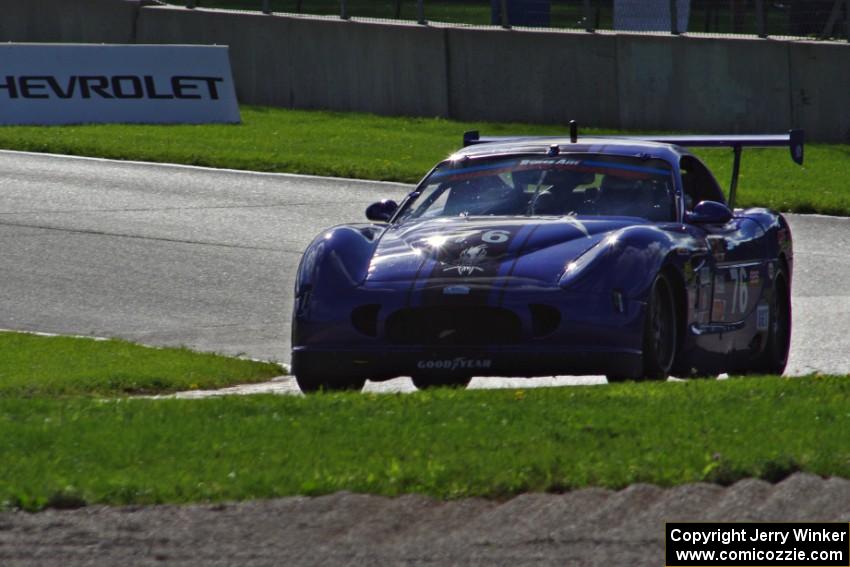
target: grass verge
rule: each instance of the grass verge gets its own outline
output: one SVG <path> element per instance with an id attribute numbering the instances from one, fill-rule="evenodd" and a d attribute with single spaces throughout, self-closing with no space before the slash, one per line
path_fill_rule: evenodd
<path id="1" fill-rule="evenodd" d="M 65 337 L 48 337 L 22 333 L 0 332 L 0 398 L 40 396 L 108 396 L 163 393 L 200 388 L 211 389 L 242 383 L 262 381 L 285 373 L 279 365 L 268 363 L 261 363 L 182 349 L 146 347 L 119 340 L 99 340 Z"/>
<path id="2" fill-rule="evenodd" d="M 844 377 L 774 378 L 764 377 L 712 382 L 652 383 L 554 389 L 420 392 L 408 395 L 329 394 L 304 397 L 255 396 L 244 398 L 185 400 L 0 399 L 0 502 L 28 509 L 89 503 L 159 503 L 264 498 L 298 494 L 314 495 L 342 490 L 391 495 L 414 492 L 444 498 L 479 496 L 499 498 L 527 491 L 561 491 L 587 486 L 622 487 L 638 481 L 666 486 L 695 481 L 730 483 L 749 475 L 776 481 L 800 469 L 822 475 L 850 476 L 850 382 Z"/>
<path id="3" fill-rule="evenodd" d="M 462 122 L 439 119 L 373 116 L 367 114 L 242 107 L 242 125 L 95 125 L 52 127 L 0 127 L 0 148 L 77 155 L 176 163 L 272 172 L 283 172 L 408 182 L 416 182 L 437 162 L 459 147 L 464 130 L 476 129 L 491 135 L 520 134 L 559 135 L 566 131 L 564 126 Z M 812 212 L 850 216 L 850 145 L 813 145 L 806 146 L 806 167 L 794 165 L 785 149 L 749 150 L 744 153 L 738 203 L 743 206 L 767 206 L 781 211 Z M 727 184 L 731 173 L 731 152 L 724 150 L 703 150 L 697 152 L 709 165 L 723 186 Z M 599 130 L 582 130 L 587 133 L 603 133 Z"/>

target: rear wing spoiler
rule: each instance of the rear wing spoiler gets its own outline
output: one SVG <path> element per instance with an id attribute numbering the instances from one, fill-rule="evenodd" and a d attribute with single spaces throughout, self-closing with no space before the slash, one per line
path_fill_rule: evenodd
<path id="1" fill-rule="evenodd" d="M 683 147 L 732 147 L 734 156 L 729 201 L 730 208 L 734 206 L 740 168 L 742 148 L 747 147 L 759 148 L 780 147 L 788 147 L 793 161 L 799 165 L 803 165 L 805 136 L 803 129 L 794 129 L 784 134 L 770 135 L 667 135 L 605 136 L 604 139 L 614 139 L 655 142 L 675 145 Z M 542 142 L 548 140 L 558 140 L 564 138 L 555 136 L 547 137 L 518 136 L 514 137 L 481 137 L 478 131 L 464 132 L 463 139 L 464 147 L 477 144 L 514 141 Z M 574 121 L 570 121 L 570 141 L 575 144 L 578 140 L 577 127 Z M 589 142 L 594 138 L 588 138 Z"/>
<path id="2" fill-rule="evenodd" d="M 803 165 L 804 153 L 804 130 L 796 129 L 784 134 L 772 135 L 686 135 L 678 136 L 674 135 L 668 136 L 616 136 L 617 139 L 628 139 L 650 141 L 675 145 L 683 147 L 730 147 L 737 151 L 745 147 L 761 148 L 776 147 L 788 147 L 793 161 L 799 165 Z"/>

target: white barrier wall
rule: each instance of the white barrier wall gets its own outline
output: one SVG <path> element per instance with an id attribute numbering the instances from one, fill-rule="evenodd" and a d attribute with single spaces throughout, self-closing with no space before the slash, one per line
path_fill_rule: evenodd
<path id="1" fill-rule="evenodd" d="M 749 39 L 728 38 L 716 39 L 635 35 L 622 34 L 617 39 L 618 94 L 620 103 L 620 126 L 629 129 L 661 129 L 735 133 L 784 131 L 795 125 L 792 119 L 789 72 L 789 43 Z"/>
<path id="2" fill-rule="evenodd" d="M 0 20 L 0 41 L 17 40 L 92 41 L 74 36 L 108 36 L 102 22 L 114 21 L 117 39 L 104 41 L 229 45 L 239 101 L 254 104 L 480 120 L 564 123 L 575 117 L 582 124 L 609 127 L 714 132 L 780 132 L 792 127 L 804 127 L 810 140 L 850 142 L 850 44 L 747 38 L 715 38 L 627 33 L 508 30 L 444 25 L 419 26 L 411 23 L 342 21 L 337 18 L 275 15 L 155 6 L 141 7 L 126 0 L 5 0 L 17 6 L 38 5 L 43 19 L 22 25 Z M 88 5 L 99 5 L 89 24 L 72 33 L 76 25 L 58 23 Z M 138 15 L 130 32 L 124 10 L 135 5 Z M 34 10 L 21 8 L 11 12 L 31 14 Z"/>
<path id="3" fill-rule="evenodd" d="M 499 29 L 458 29 L 446 29 L 449 58 L 449 97 L 452 117 L 467 120 L 519 121 L 566 124 L 574 118 L 588 124 L 613 127 L 619 123 L 619 104 L 617 91 L 616 36 L 610 35 L 518 32 Z"/>
<path id="4" fill-rule="evenodd" d="M 113 43 L 133 43 L 135 39 L 135 24 L 140 6 L 156 3 L 151 0 L 1 0 L 0 5 L 0 41 L 23 42 Z"/>
<path id="5" fill-rule="evenodd" d="M 385 25 L 324 18 L 274 17 L 260 14 L 207 10 L 188 10 L 171 7 L 151 7 L 142 10 L 139 18 L 137 41 L 147 43 L 229 44 L 239 98 L 243 102 L 302 108 L 320 108 L 403 115 L 444 116 L 448 114 L 448 98 L 445 43 L 443 30 L 415 25 Z"/>
<path id="6" fill-rule="evenodd" d="M 813 139 L 850 142 L 850 45 L 832 44 L 825 44 L 821 42 L 800 42 L 794 44 L 790 52 L 789 68 L 792 115 L 793 122 L 802 125 Z"/>

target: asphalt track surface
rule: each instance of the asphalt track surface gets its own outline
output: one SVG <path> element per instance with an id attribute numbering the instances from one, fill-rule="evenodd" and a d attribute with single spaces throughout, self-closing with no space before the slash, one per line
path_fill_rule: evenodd
<path id="1" fill-rule="evenodd" d="M 157 345 L 179 345 L 284 362 L 288 360 L 288 329 L 294 271 L 303 247 L 325 226 L 362 219 L 365 206 L 381 197 L 401 198 L 409 186 L 284 175 L 264 175 L 191 168 L 0 152 L 0 328 L 126 338 Z M 92 565 L 663 565 L 663 521 L 708 521 L 850 520 L 850 481 L 797 474 L 776 485 L 748 479 L 728 488 L 698 483 L 669 489 L 637 484 L 620 491 L 588 489 L 561 495 L 525 494 L 504 502 L 470 499 L 441 503 L 415 495 L 392 499 L 343 493 L 316 498 L 301 497 L 210 506 L 98 507 L 38 513 L 0 512 L 0 565 Z M 789 374 L 850 372 L 846 326 L 850 297 L 850 219 L 790 215 L 797 256 L 793 294 L 795 320 Z M 532 380 L 475 379 L 477 387 L 588 384 L 605 380 L 597 378 L 546 378 Z M 402 379 L 366 388 L 408 391 L 413 387 Z M 295 391 L 291 378 L 276 381 L 281 391 Z"/>
<path id="2" fill-rule="evenodd" d="M 363 222 L 365 206 L 382 198 L 400 199 L 411 189 L 408 185 L 301 176 L 252 173 L 0 151 L 0 328 L 124 338 L 155 345 L 184 345 L 197 349 L 289 362 L 289 329 L 294 274 L 303 248 L 324 228 L 346 222 Z M 794 239 L 796 263 L 793 286 L 794 330 L 787 374 L 850 373 L 850 333 L 846 333 L 850 302 L 850 218 L 788 215 Z M 485 387 L 604 383 L 604 378 L 546 378 L 531 380 L 475 379 L 472 386 Z M 382 385 L 368 384 L 367 389 L 411 390 L 413 386 L 402 378 Z M 296 389 L 285 380 L 279 387 Z"/>

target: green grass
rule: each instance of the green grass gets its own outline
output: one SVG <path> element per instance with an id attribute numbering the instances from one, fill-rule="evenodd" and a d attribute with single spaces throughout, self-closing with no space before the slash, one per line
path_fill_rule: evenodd
<path id="1" fill-rule="evenodd" d="M 699 480 L 726 484 L 750 475 L 776 481 L 798 470 L 824 475 L 850 476 L 850 381 L 845 377 L 773 378 L 740 379 L 523 390 L 456 391 L 441 390 L 402 395 L 331 394 L 305 397 L 275 396 L 197 400 L 64 400 L 0 398 L 0 503 L 29 509 L 88 503 L 128 504 L 264 498 L 298 494 L 315 495 L 341 490 L 390 495 L 421 492 L 441 499 L 474 496 L 501 498 L 525 491 L 561 491 L 590 486 L 619 488 L 638 481 L 667 486 Z"/>
<path id="2" fill-rule="evenodd" d="M 152 125 L 95 125 L 52 127 L 0 127 L 0 148 L 211 166 L 262 171 L 299 173 L 381 180 L 415 182 L 437 162 L 459 147 L 464 130 L 477 129 L 487 134 L 499 135 L 520 133 L 547 135 L 564 134 L 566 126 L 464 122 L 427 118 L 383 117 L 364 114 L 289 110 L 247 106 L 242 108 L 243 125 L 158 126 Z M 813 145 L 806 146 L 806 167 L 794 165 L 785 149 L 749 150 L 744 152 L 738 204 L 767 206 L 784 211 L 850 215 L 850 145 Z M 715 172 L 722 185 L 727 186 L 731 168 L 731 151 L 704 150 L 697 152 Z M 582 130 L 587 133 L 600 133 L 600 130 Z"/>
<path id="3" fill-rule="evenodd" d="M 285 373 L 280 366 L 179 349 L 146 347 L 118 340 L 103 341 L 83 338 L 47 337 L 22 333 L 0 332 L 0 398 L 47 396 L 116 396 L 130 394 L 151 394 L 193 389 L 213 389 L 241 383 L 262 381 Z"/>

